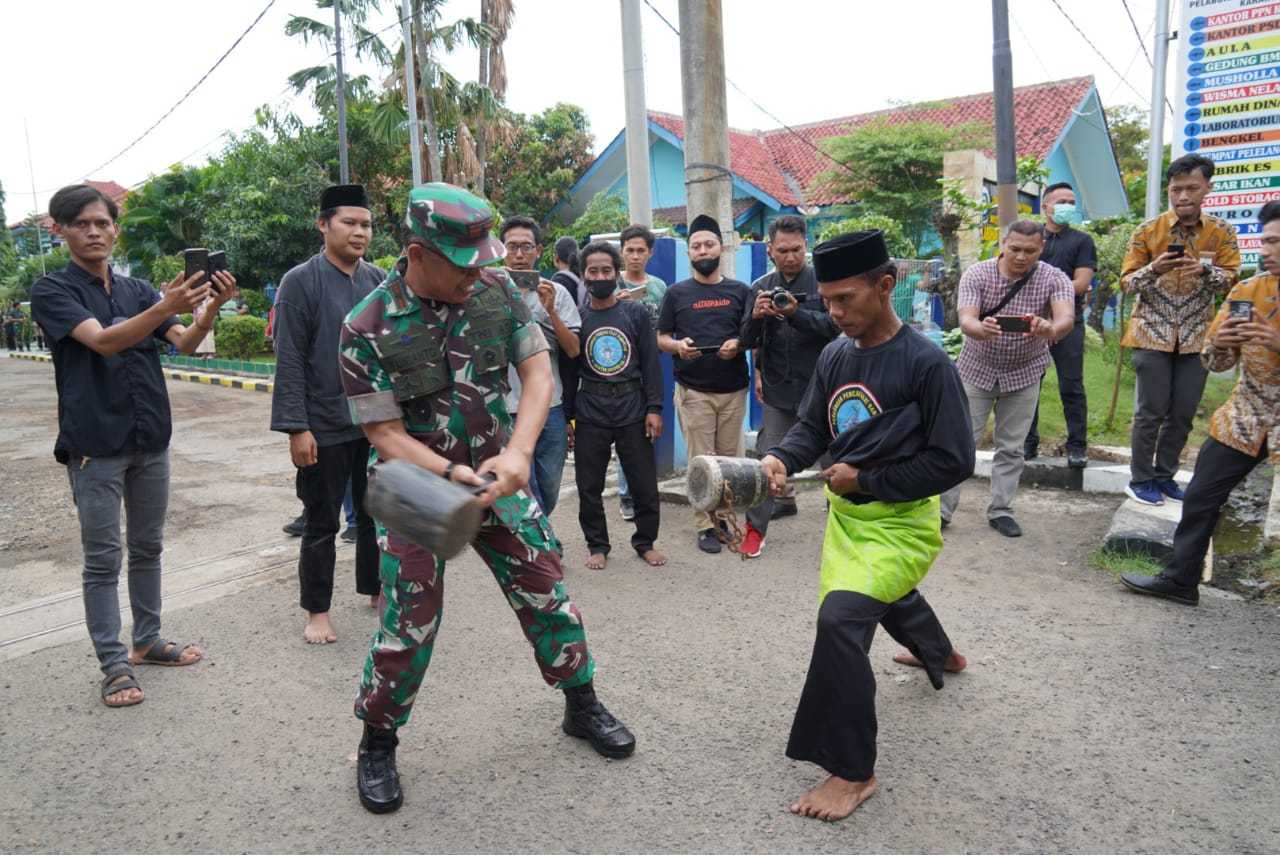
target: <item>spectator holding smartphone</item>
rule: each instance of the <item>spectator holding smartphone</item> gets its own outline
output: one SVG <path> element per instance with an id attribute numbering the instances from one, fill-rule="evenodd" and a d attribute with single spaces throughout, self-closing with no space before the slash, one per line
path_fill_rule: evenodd
<path id="1" fill-rule="evenodd" d="M 1012 504 L 1024 464 L 1024 444 L 1038 403 L 1040 382 L 1050 359 L 1049 346 L 1069 333 L 1074 325 L 1074 292 L 1070 278 L 1052 265 L 1038 263 L 1044 244 L 1042 224 L 1029 220 L 1018 220 L 1008 227 L 997 258 L 975 263 L 965 271 L 958 286 L 957 303 L 960 326 L 966 337 L 957 365 L 967 395 L 975 444 L 981 440 L 989 415 L 994 412 L 995 455 L 991 475 L 991 496 L 987 511 L 989 525 L 1005 537 L 1020 537 L 1022 532 L 1012 513 Z M 941 502 L 942 526 L 948 526 L 960 500 L 960 486 L 944 492 Z"/>

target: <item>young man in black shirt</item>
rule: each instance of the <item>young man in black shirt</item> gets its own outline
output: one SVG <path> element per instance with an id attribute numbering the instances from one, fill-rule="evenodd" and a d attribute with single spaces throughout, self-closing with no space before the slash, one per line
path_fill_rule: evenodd
<path id="1" fill-rule="evenodd" d="M 1087 405 L 1083 376 L 1085 334 L 1084 313 L 1085 300 L 1097 265 L 1095 244 L 1091 236 L 1072 227 L 1083 221 L 1073 189 L 1066 181 L 1047 187 L 1042 197 L 1042 211 L 1045 217 L 1044 244 L 1040 260 L 1062 271 L 1071 279 L 1075 295 L 1075 324 L 1070 333 L 1050 346 L 1068 433 L 1066 449 L 1068 465 L 1073 468 L 1084 468 L 1087 464 Z M 1033 459 L 1039 455 L 1038 406 L 1025 442 L 1025 459 Z"/>
<path id="2" fill-rule="evenodd" d="M 88 185 L 73 185 L 60 189 L 50 200 L 49 213 L 71 256 L 69 265 L 36 281 L 31 293 L 33 316 L 51 341 L 58 397 L 59 432 L 53 455 L 68 468 L 84 549 L 83 595 L 87 627 L 104 675 L 100 694 L 107 707 L 130 706 L 144 700 L 133 667 L 140 664 L 187 666 L 203 658 L 200 648 L 160 638 L 161 556 L 169 487 L 169 444 L 172 428 L 168 396 L 158 354 L 162 341 L 189 355 L 212 328 L 220 307 L 236 293 L 234 276 L 219 270 L 210 284 L 203 273 L 185 279 L 179 274 L 158 293 L 148 282 L 115 274 L 109 263 L 118 231 L 116 202 Z M 117 591 L 122 559 L 120 520 L 122 500 L 127 512 L 128 584 L 133 623 L 131 652 L 118 640 L 121 624 Z M 185 328 L 175 315 L 195 311 L 194 325 Z"/>
<path id="3" fill-rule="evenodd" d="M 817 291 L 817 283 L 811 266 L 806 263 L 806 225 L 803 217 L 783 215 L 770 224 L 768 250 L 776 269 L 753 283 L 740 330 L 743 348 L 756 348 L 756 390 L 764 406 L 763 421 L 757 437 L 757 448 L 763 450 L 777 444 L 796 421 L 796 412 L 823 347 L 840 334 Z M 747 529 L 739 551 L 744 557 L 753 558 L 761 554 L 771 517 L 796 514 L 795 494 L 771 499 L 747 511 Z"/>
<path id="4" fill-rule="evenodd" d="M 724 277 L 719 271 L 722 247 L 719 225 L 710 216 L 698 215 L 689 225 L 689 255 L 693 269 L 693 278 L 672 285 L 663 297 L 658 320 L 658 347 L 677 356 L 674 372 L 676 380 L 675 407 L 690 458 L 700 455 L 743 456 L 744 450 L 743 424 L 748 376 L 744 350 L 739 339 L 739 325 L 747 304 L 748 289 L 742 282 Z M 711 554 L 722 551 L 715 519 L 703 512 L 694 512 L 699 548 Z"/>
<path id="5" fill-rule="evenodd" d="M 631 546 L 650 566 L 662 566 L 667 559 L 653 547 L 660 527 L 656 469 L 652 444 L 662 433 L 662 374 L 648 312 L 640 302 L 619 299 L 617 286 L 622 257 L 612 244 L 601 241 L 588 244 L 580 254 L 589 299 L 582 318 L 578 392 L 576 397 L 575 468 L 579 499 L 579 520 L 590 553 L 585 566 L 598 570 L 605 567 L 610 549 L 607 525 L 601 498 L 611 451 L 615 445 L 631 490 L 636 528 Z"/>
<path id="6" fill-rule="evenodd" d="M 928 603 L 916 589 L 941 548 L 939 494 L 966 479 L 974 469 L 974 451 L 965 392 L 956 369 L 943 351 L 897 319 L 891 301 L 897 274 L 880 231 L 847 234 L 815 247 L 813 258 L 821 296 L 828 301 L 831 317 L 846 335 L 824 348 L 793 428 L 761 461 L 775 494 L 784 490 L 787 476 L 805 468 L 826 450 L 835 462 L 823 472 L 830 507 L 822 554 L 818 627 L 808 674 L 793 724 L 786 755 L 823 766 L 831 777 L 790 805 L 792 813 L 832 821 L 846 816 L 875 791 L 876 725 L 874 672 L 867 654 L 878 623 L 909 651 L 895 655 L 895 662 L 924 667 L 935 689 L 942 688 L 944 671 L 962 671 L 967 661 L 954 649 Z"/>
<path id="7" fill-rule="evenodd" d="M 386 278 L 383 271 L 362 259 L 372 237 L 372 223 L 366 191 L 362 185 L 329 186 L 322 194 L 317 227 L 325 240 L 323 250 L 283 275 L 277 299 L 274 331 L 277 361 L 270 429 L 288 434 L 291 460 L 297 469 L 297 489 L 304 506 L 304 528 L 299 556 L 300 604 L 308 616 L 302 635 L 308 644 L 327 644 L 338 640 L 329 617 L 333 587 L 340 516 L 348 481 L 356 513 L 356 590 L 376 606 L 379 589 L 379 555 L 374 522 L 363 509 L 370 447 L 360 427 L 352 424 L 339 370 L 339 340 L 344 317 Z"/>

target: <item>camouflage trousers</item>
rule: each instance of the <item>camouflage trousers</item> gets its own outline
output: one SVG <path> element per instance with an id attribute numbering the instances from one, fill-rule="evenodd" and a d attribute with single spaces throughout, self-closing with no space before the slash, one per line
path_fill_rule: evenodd
<path id="1" fill-rule="evenodd" d="M 505 524 L 491 513 L 471 544 L 493 574 L 533 648 L 534 657 L 546 683 L 561 690 L 591 682 L 595 665 L 588 649 L 581 614 L 569 598 L 564 584 L 558 542 L 534 501 L 523 493 L 499 501 Z M 386 602 L 379 628 L 373 637 L 355 707 L 355 715 L 376 727 L 389 728 L 405 725 L 428 666 L 441 621 L 445 561 L 390 532 L 378 522 L 381 588 Z"/>

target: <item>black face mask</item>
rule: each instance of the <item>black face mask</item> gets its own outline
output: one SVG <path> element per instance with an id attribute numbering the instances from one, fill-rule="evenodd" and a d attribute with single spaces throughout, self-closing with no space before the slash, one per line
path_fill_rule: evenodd
<path id="1" fill-rule="evenodd" d="M 615 279 L 605 279 L 603 280 L 586 280 L 586 284 L 592 297 L 602 300 L 606 299 L 614 293 L 617 283 Z"/>
<path id="2" fill-rule="evenodd" d="M 700 275 L 709 276 L 717 270 L 720 264 L 720 257 L 706 258 L 692 261 L 691 265 Z"/>

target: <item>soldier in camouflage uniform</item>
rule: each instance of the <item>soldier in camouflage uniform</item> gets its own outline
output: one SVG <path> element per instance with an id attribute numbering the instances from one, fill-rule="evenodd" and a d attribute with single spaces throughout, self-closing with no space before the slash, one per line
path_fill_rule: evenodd
<path id="1" fill-rule="evenodd" d="M 566 692 L 565 733 L 588 740 L 599 754 L 620 759 L 633 753 L 635 737 L 597 701 L 591 684 L 595 665 L 588 650 L 581 615 L 563 584 L 559 543 L 526 486 L 533 447 L 548 410 L 553 386 L 545 339 L 504 269 L 486 266 L 504 257 L 504 246 L 490 235 L 493 216 L 485 200 L 454 186 L 435 182 L 412 190 L 406 224 L 413 233 L 395 271 L 347 316 L 342 332 L 341 371 L 353 421 L 363 426 L 377 460 L 404 459 L 461 484 L 480 485 L 484 474 L 497 478 L 479 498 L 491 509 L 472 546 L 492 571 L 531 644 L 545 682 Z M 376 813 L 396 810 L 402 801 L 395 765 L 396 729 L 406 723 L 429 662 L 441 615 L 444 561 L 378 524 L 381 584 L 387 603 L 366 662 L 354 713 L 366 723 L 358 757 L 358 790 L 363 806 Z M 514 364 L 524 386 L 514 426 L 504 401 L 508 364 Z"/>

